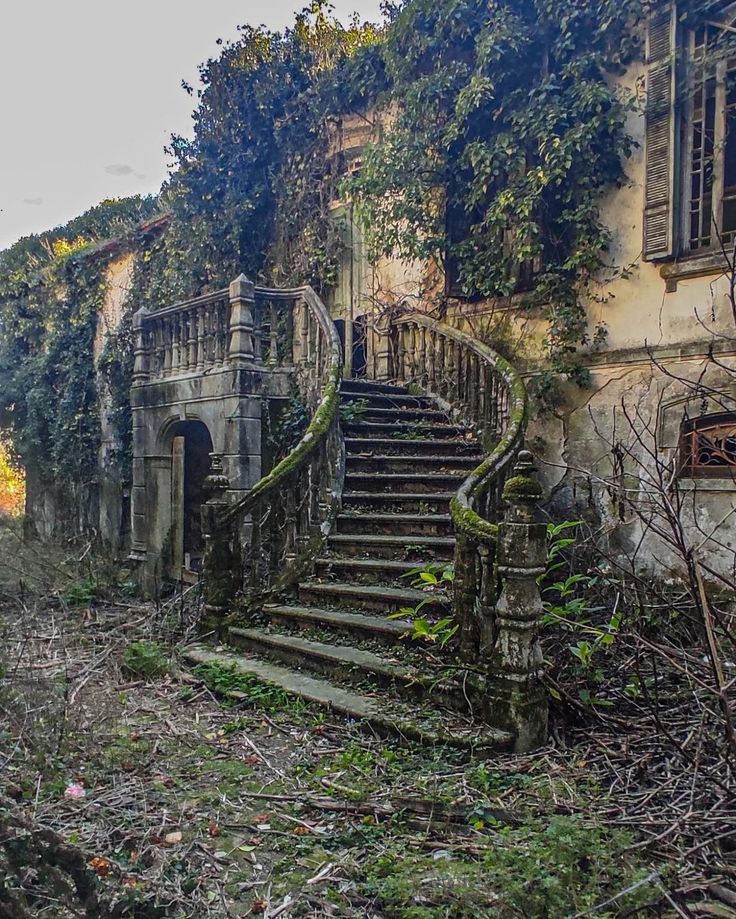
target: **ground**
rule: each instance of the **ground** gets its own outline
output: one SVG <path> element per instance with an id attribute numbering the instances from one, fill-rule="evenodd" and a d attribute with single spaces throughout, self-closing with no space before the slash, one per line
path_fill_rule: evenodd
<path id="1" fill-rule="evenodd" d="M 429 917 L 736 916 L 736 861 L 729 845 L 736 837 L 736 818 L 728 769 L 714 774 L 696 727 L 683 742 L 672 723 L 624 722 L 610 711 L 569 725 L 557 713 L 549 746 L 532 755 L 485 758 L 378 738 L 326 712 L 298 704 L 273 688 L 234 682 L 231 673 L 184 670 L 177 657 L 197 613 L 196 590 L 154 606 L 133 598 L 124 573 L 102 573 L 84 558 L 23 548 L 13 532 L 4 532 L 2 550 L 7 561 L 0 588 L 0 803 L 0 916 L 277 917 Z M 75 855 L 99 889 L 93 910 L 46 875 L 38 863 L 18 868 L 18 837 L 48 832 Z M 682 743 L 700 764 L 688 771 Z M 227 688 L 243 692 L 238 701 L 222 696 Z M 661 734 L 677 734 L 675 747 Z"/>

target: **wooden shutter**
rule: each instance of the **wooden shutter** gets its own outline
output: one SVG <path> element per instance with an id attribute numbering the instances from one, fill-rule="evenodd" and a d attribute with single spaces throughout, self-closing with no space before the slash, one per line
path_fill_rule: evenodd
<path id="1" fill-rule="evenodd" d="M 648 24 L 646 52 L 647 65 L 646 138 L 645 196 L 643 253 L 646 260 L 666 259 L 676 253 L 676 205 L 677 183 L 676 54 L 677 17 L 675 5 L 666 4 L 663 8 L 652 15 Z"/>

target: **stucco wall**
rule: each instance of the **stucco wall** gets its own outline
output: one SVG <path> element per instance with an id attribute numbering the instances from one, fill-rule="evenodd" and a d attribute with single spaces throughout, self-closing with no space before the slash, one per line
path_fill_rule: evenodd
<path id="1" fill-rule="evenodd" d="M 550 509 L 557 516 L 584 515 L 598 528 L 602 549 L 634 559 L 637 565 L 665 571 L 678 567 L 674 553 L 647 523 L 659 463 L 675 465 L 682 417 L 721 409 L 736 392 L 736 375 L 723 368 L 736 367 L 736 328 L 728 296 L 729 280 L 700 261 L 693 277 L 693 261 L 683 260 L 689 271 L 667 283 L 672 267 L 642 261 L 645 163 L 644 120 L 642 109 L 629 114 L 628 129 L 637 146 L 625 165 L 627 181 L 609 192 L 600 203 L 603 222 L 611 229 L 612 243 L 606 258 L 611 267 L 601 275 L 586 306 L 590 338 L 601 323 L 607 331 L 603 346 L 587 352 L 592 377 L 589 388 L 566 386 L 551 416 L 537 417 L 530 424 L 528 441 L 538 456 L 551 500 Z M 733 571 L 736 540 L 736 483 L 729 476 L 719 479 L 679 482 L 686 536 L 695 550 L 718 570 Z M 543 319 L 519 310 L 512 302 L 449 302 L 446 320 L 488 340 L 528 372 L 530 382 L 542 357 Z M 403 302 L 409 308 L 434 310 L 442 294 L 442 282 L 434 268 L 385 258 L 361 270 L 362 286 L 354 295 L 375 312 Z M 637 500 L 638 511 L 625 508 L 610 481 L 618 475 L 616 453 L 626 457 L 625 498 Z M 637 63 L 620 80 L 643 101 L 645 67 Z M 703 383 L 723 394 L 717 405 L 702 400 Z M 645 429 L 639 445 L 631 425 Z M 381 350 L 380 336 L 373 336 L 374 356 Z"/>

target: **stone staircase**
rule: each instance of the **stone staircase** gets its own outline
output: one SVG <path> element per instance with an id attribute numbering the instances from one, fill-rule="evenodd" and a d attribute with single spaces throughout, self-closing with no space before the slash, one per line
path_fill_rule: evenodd
<path id="1" fill-rule="evenodd" d="M 320 557 L 316 560 L 313 576 L 299 584 L 294 597 L 263 608 L 261 623 L 230 627 L 228 643 L 234 650 L 191 647 L 186 654 L 192 664 L 219 662 L 360 721 L 379 732 L 397 734 L 411 739 L 493 750 L 507 748 L 512 736 L 472 720 L 465 688 L 454 680 L 438 647 L 406 638 L 411 629 L 406 619 L 391 619 L 387 616 L 429 598 L 421 614 L 438 618 L 448 613 L 447 596 L 414 589 L 406 575 L 418 566 L 453 560 L 455 544 L 448 503 L 463 479 L 479 463 L 484 451 L 467 430 L 454 423 L 430 397 L 413 395 L 406 388 L 352 379 L 342 386 L 342 422 L 346 447 L 346 476 L 341 513 Z"/>

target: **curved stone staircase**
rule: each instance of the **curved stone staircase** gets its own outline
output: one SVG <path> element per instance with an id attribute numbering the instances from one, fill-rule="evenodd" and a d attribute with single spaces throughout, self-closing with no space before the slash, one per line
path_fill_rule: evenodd
<path id="1" fill-rule="evenodd" d="M 512 735 L 472 721 L 468 693 L 453 678 L 437 646 L 411 640 L 408 620 L 387 618 L 393 613 L 429 598 L 421 614 L 439 617 L 448 613 L 447 598 L 413 588 L 406 574 L 427 563 L 452 561 L 455 545 L 448 504 L 460 484 L 485 453 L 468 431 L 454 423 L 431 397 L 413 395 L 406 388 L 368 381 L 346 380 L 340 391 L 347 463 L 342 508 L 311 576 L 299 584 L 294 597 L 263 608 L 260 624 L 229 628 L 227 649 L 190 648 L 186 655 L 193 664 L 218 662 L 360 721 L 378 732 L 398 734 L 411 739 L 493 750 L 510 747 Z"/>

